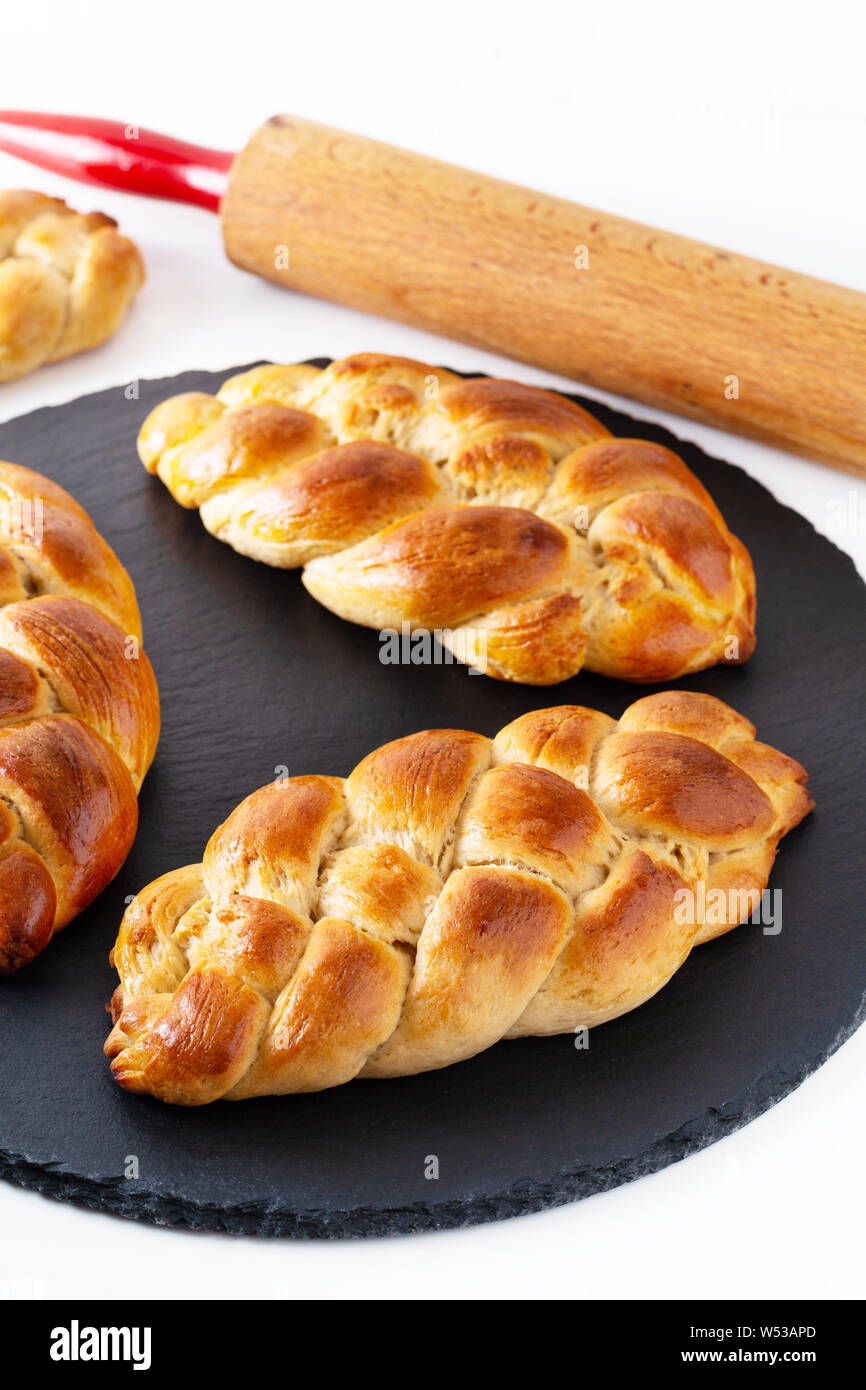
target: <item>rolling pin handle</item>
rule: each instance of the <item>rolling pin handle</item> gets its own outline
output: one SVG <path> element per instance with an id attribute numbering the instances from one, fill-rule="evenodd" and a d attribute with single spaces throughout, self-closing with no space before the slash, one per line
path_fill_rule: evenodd
<path id="1" fill-rule="evenodd" d="M 71 179 L 156 198 L 187 202 L 218 213 L 234 157 L 232 153 L 193 144 L 131 124 L 98 118 L 18 111 L 0 111 L 0 150 Z"/>

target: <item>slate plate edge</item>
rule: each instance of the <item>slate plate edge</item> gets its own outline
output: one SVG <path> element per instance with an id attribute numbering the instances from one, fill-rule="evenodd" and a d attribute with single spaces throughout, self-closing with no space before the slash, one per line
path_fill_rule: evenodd
<path id="1" fill-rule="evenodd" d="M 841 1028 L 828 1047 L 793 1072 L 785 1064 L 769 1069 L 738 1096 L 658 1140 L 638 1154 L 602 1168 L 562 1168 L 548 1180 L 519 1180 L 500 1193 L 444 1203 L 426 1202 L 395 1208 L 356 1207 L 336 1212 L 308 1210 L 293 1213 L 265 1203 L 226 1207 L 151 1195 L 134 1196 L 123 1178 L 98 1182 L 29 1162 L 25 1157 L 0 1148 L 0 1179 L 82 1208 L 180 1230 L 304 1239 L 335 1239 L 407 1234 L 459 1228 L 545 1210 L 600 1193 L 662 1170 L 742 1128 L 798 1088 L 811 1075 L 819 1069 L 866 1020 L 866 992 L 849 1022 Z M 686 442 L 699 449 L 712 463 L 742 474 L 751 485 L 769 494 L 777 506 L 806 526 L 821 544 L 837 552 L 860 579 L 854 559 L 741 466 L 715 456 L 694 441 L 682 440 L 666 426 L 650 421 L 636 420 L 652 437 L 662 435 L 670 448 Z M 191 367 L 167 377 L 139 378 L 143 382 L 174 381 L 187 374 L 201 371 L 213 375 L 236 375 L 264 362 L 262 358 L 246 365 L 216 369 Z M 61 410 L 76 401 L 122 389 L 123 383 L 32 410 L 9 421 L 50 410 Z M 576 393 L 558 391 L 565 396 L 577 395 L 584 408 L 623 414 L 628 412 Z M 323 366 L 334 359 L 323 357 L 305 359 L 310 365 Z M 454 373 L 469 377 L 485 373 Z"/>

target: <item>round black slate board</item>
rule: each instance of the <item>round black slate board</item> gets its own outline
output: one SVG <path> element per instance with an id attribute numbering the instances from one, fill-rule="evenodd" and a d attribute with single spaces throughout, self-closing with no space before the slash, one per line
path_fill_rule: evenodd
<path id="1" fill-rule="evenodd" d="M 131 1217 L 196 1229 L 297 1236 L 371 1235 L 458 1226 L 538 1209 L 606 1189 L 669 1164 L 739 1127 L 785 1095 L 831 1054 L 862 1020 L 866 987 L 866 934 L 863 930 L 860 780 L 864 762 L 863 688 L 866 671 L 866 598 L 851 561 L 743 472 L 652 426 L 584 401 L 615 433 L 654 438 L 677 449 L 711 491 L 733 529 L 751 549 L 758 575 L 759 645 L 746 668 L 711 670 L 681 683 L 728 700 L 756 723 L 760 737 L 803 761 L 819 809 L 783 843 L 771 885 L 782 890 L 783 928 L 776 936 L 749 925 L 694 953 L 666 989 L 641 1009 L 591 1033 L 589 1050 L 576 1050 L 572 1036 L 502 1043 L 471 1061 L 417 1078 L 355 1083 L 320 1094 L 182 1110 L 124 1093 L 112 1082 L 101 1052 L 114 976 L 106 961 L 127 896 L 167 870 L 198 859 L 210 833 L 240 799 L 275 775 L 275 768 L 343 774 L 378 743 L 427 726 L 460 726 L 490 734 L 529 708 L 567 701 L 598 707 L 615 716 L 646 690 L 586 675 L 545 692 L 474 677 L 460 667 L 382 666 L 376 633 L 340 621 L 308 597 L 296 575 L 256 565 L 210 537 L 137 462 L 134 437 L 152 405 L 178 390 L 215 390 L 228 371 L 140 383 L 138 400 L 116 388 L 0 425 L 0 457 L 43 471 L 74 493 L 127 565 L 138 589 L 148 649 L 161 686 L 164 726 L 157 759 L 142 792 L 139 839 L 115 883 L 36 963 L 0 986 L 0 1174 L 56 1197 Z M 431 1155 L 438 1157 L 439 1179 L 424 1177 Z"/>

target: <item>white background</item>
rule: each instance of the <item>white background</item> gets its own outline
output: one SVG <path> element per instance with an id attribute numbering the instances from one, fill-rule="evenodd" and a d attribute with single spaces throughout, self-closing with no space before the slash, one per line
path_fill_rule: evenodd
<path id="1" fill-rule="evenodd" d="M 563 0 L 324 3 L 126 5 L 114 2 L 5 7 L 1 29 L 4 106 L 102 114 L 233 150 L 271 113 L 289 111 L 457 162 L 866 291 L 866 195 L 864 191 L 864 10 L 849 4 L 673 3 L 567 4 Z M 861 1297 L 864 1293 L 863 1076 L 866 1030 L 862 1030 L 815 1077 L 750 1127 L 662 1174 L 578 1205 L 494 1226 L 383 1241 L 315 1244 L 185 1235 L 82 1212 L 0 1184 L 0 1293 L 13 1296 L 462 1297 Z M 205 212 L 75 186 L 0 155 L 0 186 L 34 186 L 115 215 L 145 253 L 149 280 L 120 335 L 103 349 L 0 389 L 0 419 L 117 383 L 198 367 L 214 369 L 261 357 L 287 361 L 379 349 L 564 387 L 569 383 L 460 345 L 280 291 L 240 272 L 223 260 L 216 219 Z M 634 414 L 663 423 L 744 467 L 823 530 L 850 493 L 866 508 L 866 487 L 848 476 L 636 405 Z M 833 537 L 866 570 L 866 528 Z"/>

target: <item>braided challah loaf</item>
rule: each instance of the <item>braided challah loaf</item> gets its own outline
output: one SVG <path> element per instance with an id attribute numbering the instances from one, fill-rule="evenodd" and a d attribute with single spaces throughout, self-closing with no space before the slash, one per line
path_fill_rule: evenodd
<path id="1" fill-rule="evenodd" d="M 670 692 L 639 700 L 617 721 L 590 709 L 568 705 L 526 714 L 491 739 L 460 730 L 428 730 L 385 745 L 365 758 L 348 777 L 300 776 L 265 786 L 244 800 L 210 839 L 202 862 L 167 874 L 142 891 L 125 913 L 112 959 L 122 980 L 111 1003 L 115 1025 L 105 1046 L 115 1077 L 126 1088 L 180 1104 L 324 1089 L 360 1076 L 396 1076 L 447 1066 L 508 1037 L 554 1034 L 604 1022 L 639 1006 L 665 984 L 695 944 L 724 932 L 752 913 L 766 884 L 779 840 L 812 806 L 800 764 L 754 739 L 754 727 L 722 702 L 701 694 Z"/>
<path id="2" fill-rule="evenodd" d="M 152 669 L 140 646 L 141 628 L 134 590 L 127 573 L 85 513 L 63 489 L 37 473 L 0 462 L 0 974 L 10 974 L 38 954 L 56 932 L 82 911 L 118 872 L 132 844 L 137 824 L 137 793 L 154 754 L 159 732 L 159 700 Z"/>
<path id="3" fill-rule="evenodd" d="M 402 358 L 360 354 L 320 370 L 304 365 L 261 367 L 227 381 L 216 396 L 192 393 L 169 398 L 149 415 L 139 437 L 139 456 L 184 507 L 198 507 L 206 529 L 244 554 L 279 567 L 304 566 L 303 583 L 314 597 L 343 618 L 378 629 L 432 629 L 458 658 L 496 678 L 542 685 L 564 681 L 582 668 L 633 681 L 666 681 L 723 661 L 744 662 L 754 650 L 755 581 L 747 550 L 729 531 L 708 493 L 674 453 L 651 442 L 612 438 L 594 417 L 557 394 L 502 380 L 469 379 Z"/>
<path id="4" fill-rule="evenodd" d="M 101 344 L 117 330 L 134 296 L 144 281 L 144 265 L 135 244 L 118 233 L 115 221 L 101 213 L 78 214 L 59 199 L 26 190 L 0 190 L 0 382 L 18 378 L 45 363 L 54 362 Z"/>

